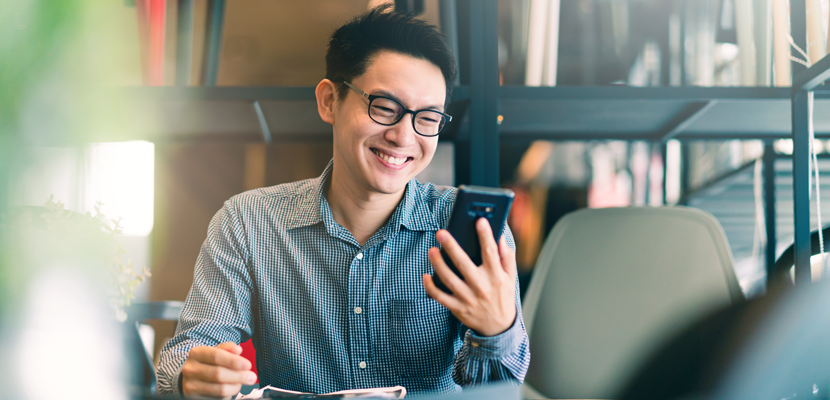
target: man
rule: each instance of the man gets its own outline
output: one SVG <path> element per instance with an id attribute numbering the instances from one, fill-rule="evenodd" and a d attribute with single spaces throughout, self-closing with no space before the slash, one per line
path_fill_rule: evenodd
<path id="1" fill-rule="evenodd" d="M 333 126 L 334 158 L 319 178 L 245 192 L 230 199 L 213 219 L 196 264 L 193 283 L 174 338 L 163 348 L 159 368 L 159 392 L 197 396 L 228 397 L 256 379 L 237 344 L 252 338 L 256 350 L 260 383 L 292 390 L 321 393 L 347 389 L 403 385 L 410 391 L 458 391 L 460 386 L 499 380 L 522 382 L 529 363 L 528 341 L 519 307 L 514 255 L 509 229 L 497 245 L 484 218 L 477 222 L 485 263 L 477 268 L 443 228 L 451 211 L 456 189 L 418 183 L 414 177 L 430 163 L 437 145 L 437 135 L 449 117 L 442 112 L 450 97 L 456 72 L 452 55 L 439 32 L 432 26 L 379 7 L 348 23 L 333 33 L 326 58 L 327 74 L 315 89 L 320 117 Z M 437 248 L 444 247 L 466 278 L 462 280 L 450 271 Z M 430 275 L 435 272 L 453 292 L 453 296 L 437 289 Z"/>

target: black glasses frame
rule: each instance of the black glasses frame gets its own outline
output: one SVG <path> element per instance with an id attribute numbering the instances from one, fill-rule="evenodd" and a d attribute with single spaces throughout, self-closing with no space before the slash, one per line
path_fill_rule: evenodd
<path id="1" fill-rule="evenodd" d="M 385 126 L 392 126 L 396 124 L 407 114 L 412 114 L 412 122 L 413 130 L 419 135 L 426 137 L 434 137 L 439 135 L 440 133 L 452 119 L 452 116 L 435 110 L 427 109 L 419 110 L 415 111 L 408 109 L 398 101 L 390 97 L 382 96 L 372 95 L 358 88 L 349 82 L 345 81 L 344 82 L 347 86 L 365 98 L 369 100 L 369 104 L 367 110 L 370 119 L 379 124 Z M 397 118 L 391 123 L 383 123 L 376 120 L 372 117 L 371 110 L 372 103 L 379 98 L 389 100 L 399 105 L 404 112 L 397 115 Z M 430 112 L 442 115 L 446 120 L 443 126 L 441 126 L 436 134 L 432 135 L 428 135 L 418 132 L 415 122 L 417 114 L 422 112 Z"/>

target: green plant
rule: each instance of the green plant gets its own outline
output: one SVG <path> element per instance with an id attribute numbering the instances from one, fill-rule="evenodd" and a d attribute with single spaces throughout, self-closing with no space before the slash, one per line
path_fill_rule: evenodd
<path id="1" fill-rule="evenodd" d="M 127 317 L 125 310 L 134 298 L 137 287 L 152 275 L 145 265 L 138 273 L 130 260 L 124 261 L 125 251 L 117 239 L 122 233 L 120 219 L 108 219 L 101 210 L 102 202 L 95 203 L 95 214 L 89 212 L 82 214 L 64 208 L 64 204 L 51 196 L 42 207 L 14 207 L 2 216 L 2 224 L 12 242 L 10 248 L 15 255 L 14 259 L 17 267 L 28 269 L 44 265 L 56 265 L 67 262 L 84 265 L 92 268 L 92 275 L 102 278 L 107 292 L 109 307 L 118 321 L 125 321 Z"/>

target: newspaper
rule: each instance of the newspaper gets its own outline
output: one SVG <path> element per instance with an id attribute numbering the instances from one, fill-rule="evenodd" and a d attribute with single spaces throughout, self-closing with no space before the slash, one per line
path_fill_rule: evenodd
<path id="1" fill-rule="evenodd" d="M 323 394 L 318 394 L 294 391 L 277 388 L 269 385 L 262 388 L 253 390 L 250 394 L 246 395 L 239 393 L 234 400 L 243 400 L 267 398 L 306 399 L 334 399 L 338 398 L 347 399 L 371 398 L 378 399 L 403 399 L 407 393 L 405 387 L 400 386 L 381 388 L 357 389 L 346 390 Z"/>

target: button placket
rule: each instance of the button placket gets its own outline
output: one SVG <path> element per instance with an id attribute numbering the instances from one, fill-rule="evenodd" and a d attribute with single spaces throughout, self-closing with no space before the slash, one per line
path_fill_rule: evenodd
<path id="1" fill-rule="evenodd" d="M 354 376 L 357 385 L 362 386 L 371 385 L 366 379 L 370 379 L 370 375 L 366 375 L 370 356 L 370 351 L 368 347 L 370 333 L 366 316 L 365 304 L 367 291 L 370 285 L 369 279 L 370 275 L 367 269 L 369 259 L 369 255 L 365 249 L 361 249 L 353 256 L 350 274 L 355 278 L 350 297 L 351 313 L 349 320 L 350 329 L 351 333 L 350 337 L 352 355 L 357 363 L 357 375 Z"/>

